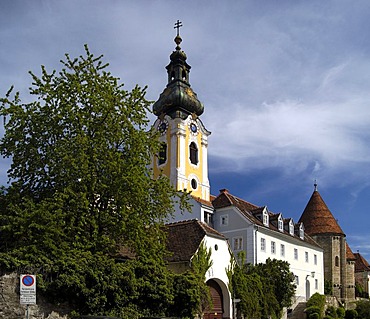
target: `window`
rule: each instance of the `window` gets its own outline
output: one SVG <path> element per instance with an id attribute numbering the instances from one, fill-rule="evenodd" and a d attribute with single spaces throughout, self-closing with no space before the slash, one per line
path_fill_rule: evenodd
<path id="1" fill-rule="evenodd" d="M 193 142 L 191 142 L 189 146 L 190 160 L 190 161 L 192 164 L 197 165 L 198 163 L 198 149 L 195 143 Z"/>
<path id="2" fill-rule="evenodd" d="M 197 181 L 195 181 L 197 180 L 193 178 L 191 181 L 191 186 L 193 190 L 196 190 L 198 185 Z"/>
<path id="3" fill-rule="evenodd" d="M 167 159 L 167 144 L 163 142 L 164 143 L 161 143 L 159 152 L 158 161 L 158 165 L 161 165 L 165 163 Z"/>
<path id="4" fill-rule="evenodd" d="M 289 231 L 290 235 L 294 235 L 294 225 L 292 221 L 289 223 Z"/>
<path id="5" fill-rule="evenodd" d="M 335 266 L 339 267 L 339 258 L 337 255 L 335 258 Z"/>
<path id="6" fill-rule="evenodd" d="M 280 250 L 282 258 L 283 257 L 285 256 L 285 245 L 283 244 L 281 244 Z"/>
<path id="7" fill-rule="evenodd" d="M 213 214 L 209 212 L 205 211 L 204 212 L 204 222 L 211 226 L 213 226 Z"/>
<path id="8" fill-rule="evenodd" d="M 305 252 L 305 262 L 308 263 L 309 261 L 309 257 L 308 252 Z"/>
<path id="9" fill-rule="evenodd" d="M 283 220 L 279 219 L 278 222 L 278 227 L 279 231 L 281 231 L 282 233 L 283 229 Z"/>
<path id="10" fill-rule="evenodd" d="M 315 289 L 318 290 L 318 279 L 315 279 Z"/>
<path id="11" fill-rule="evenodd" d="M 275 242 L 272 241 L 271 244 L 271 253 L 274 254 L 276 253 L 276 247 Z"/>
<path id="12" fill-rule="evenodd" d="M 295 282 L 298 287 L 299 284 L 299 277 L 297 276 L 295 276 Z"/>
<path id="13" fill-rule="evenodd" d="M 261 238 L 261 251 L 265 251 L 266 247 L 266 242 L 264 238 Z"/>
<path id="14" fill-rule="evenodd" d="M 269 221 L 268 220 L 268 216 L 266 212 L 263 212 L 263 224 L 266 226 L 268 226 Z"/>
<path id="15" fill-rule="evenodd" d="M 236 250 L 242 250 L 243 248 L 243 244 L 242 237 L 236 237 L 238 238 L 234 238 L 233 241 L 233 249 Z"/>
<path id="16" fill-rule="evenodd" d="M 295 248 L 294 251 L 294 259 L 297 260 L 298 260 L 298 249 Z"/>
<path id="17" fill-rule="evenodd" d="M 228 215 L 223 215 L 221 216 L 220 217 L 220 224 L 223 226 L 227 226 L 228 224 Z"/>
<path id="18" fill-rule="evenodd" d="M 317 265 L 317 256 L 318 255 L 314 254 L 314 264 Z"/>

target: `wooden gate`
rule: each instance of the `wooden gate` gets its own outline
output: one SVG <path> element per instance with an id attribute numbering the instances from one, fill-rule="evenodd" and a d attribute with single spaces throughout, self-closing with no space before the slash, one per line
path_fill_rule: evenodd
<path id="1" fill-rule="evenodd" d="M 217 283 L 217 282 L 213 280 L 208 280 L 207 284 L 210 289 L 210 291 L 212 299 L 212 309 L 206 309 L 204 313 L 204 319 L 222 319 L 224 310 L 223 307 L 223 296 L 221 288 Z"/>

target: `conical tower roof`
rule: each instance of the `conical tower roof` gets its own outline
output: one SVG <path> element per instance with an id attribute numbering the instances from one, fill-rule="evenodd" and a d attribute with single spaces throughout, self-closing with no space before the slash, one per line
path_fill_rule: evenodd
<path id="1" fill-rule="evenodd" d="M 324 234 L 345 235 L 341 228 L 334 217 L 317 190 L 316 183 L 315 188 L 313 193 L 304 210 L 298 222 L 303 222 L 305 228 L 305 232 L 310 236 Z"/>

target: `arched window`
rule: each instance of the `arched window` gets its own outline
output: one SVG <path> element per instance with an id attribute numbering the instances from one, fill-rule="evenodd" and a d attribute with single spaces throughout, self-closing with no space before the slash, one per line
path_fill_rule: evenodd
<path id="1" fill-rule="evenodd" d="M 335 266 L 339 267 L 339 258 L 337 255 L 335 258 Z"/>
<path id="2" fill-rule="evenodd" d="M 158 165 L 161 165 L 165 163 L 167 158 L 167 144 L 163 142 L 162 144 L 161 142 L 158 158 Z"/>
<path id="3" fill-rule="evenodd" d="M 195 165 L 199 164 L 198 163 L 198 150 L 197 145 L 193 142 L 191 142 L 189 146 L 190 158 L 191 163 Z"/>

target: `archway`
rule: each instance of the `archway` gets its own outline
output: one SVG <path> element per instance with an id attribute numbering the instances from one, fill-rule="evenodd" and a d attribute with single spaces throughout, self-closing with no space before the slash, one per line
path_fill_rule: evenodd
<path id="1" fill-rule="evenodd" d="M 311 294 L 310 293 L 310 283 L 308 279 L 306 279 L 306 300 L 307 300 L 309 299 Z"/>
<path id="2" fill-rule="evenodd" d="M 223 295 L 222 290 L 220 286 L 215 280 L 212 279 L 207 282 L 207 284 L 210 290 L 212 301 L 212 309 L 206 309 L 204 312 L 204 319 L 222 319 L 223 317 L 224 312 L 223 301 Z"/>

